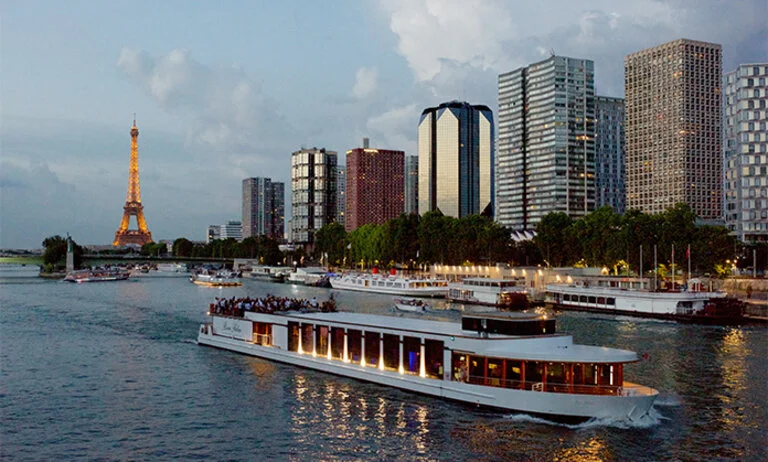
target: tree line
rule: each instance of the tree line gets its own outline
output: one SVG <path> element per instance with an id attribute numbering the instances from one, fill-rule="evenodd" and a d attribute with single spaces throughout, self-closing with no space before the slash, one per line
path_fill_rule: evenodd
<path id="1" fill-rule="evenodd" d="M 430 264 L 460 265 L 465 264 L 491 265 L 501 261 L 515 266 L 528 265 L 607 267 L 618 272 L 630 268 L 635 274 L 639 271 L 641 257 L 644 270 L 649 272 L 653 267 L 655 245 L 658 264 L 668 267 L 672 261 L 672 249 L 674 245 L 676 266 L 687 267 L 687 251 L 690 244 L 691 269 L 698 274 L 727 273 L 726 260 L 733 260 L 740 250 L 738 241 L 723 226 L 697 225 L 695 215 L 687 204 L 679 204 L 660 214 L 647 214 L 633 209 L 623 215 L 616 213 L 608 206 L 600 208 L 579 219 L 574 219 L 563 213 L 555 212 L 546 215 L 538 225 L 533 241 L 514 242 L 510 230 L 484 216 L 474 215 L 459 219 L 443 215 L 440 211 L 431 211 L 422 216 L 402 214 L 397 218 L 381 225 L 367 224 L 347 233 L 338 222 L 326 225 L 316 233 L 314 257 L 330 265 L 347 267 L 379 265 L 390 266 L 397 264 L 408 267 Z"/>

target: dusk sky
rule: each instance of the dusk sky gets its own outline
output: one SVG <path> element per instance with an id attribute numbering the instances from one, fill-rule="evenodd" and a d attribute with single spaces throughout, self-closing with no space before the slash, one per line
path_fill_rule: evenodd
<path id="1" fill-rule="evenodd" d="M 768 62 L 768 3 L 764 0 L 614 0 L 529 2 L 484 0 L 197 1 L 9 1 L 0 4 L 0 248 L 39 248 L 45 236 L 70 233 L 79 244 L 110 244 L 119 225 L 126 194 L 132 117 L 136 113 L 139 133 L 141 193 L 148 225 L 155 240 L 183 237 L 203 241 L 207 225 L 241 219 L 241 179 L 261 175 L 286 183 L 287 210 L 290 197 L 290 153 L 302 147 L 323 147 L 343 153 L 370 137 L 372 147 L 398 149 L 415 156 L 417 120 L 423 108 L 454 99 L 490 106 L 496 115 L 498 74 L 547 58 L 550 53 L 594 60 L 597 95 L 623 96 L 623 59 L 626 54 L 682 37 L 722 44 L 725 72 L 741 63 Z"/>

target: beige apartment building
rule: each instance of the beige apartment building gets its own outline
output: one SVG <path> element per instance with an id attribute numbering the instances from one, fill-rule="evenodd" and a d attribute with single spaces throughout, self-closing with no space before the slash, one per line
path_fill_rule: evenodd
<path id="1" fill-rule="evenodd" d="M 700 218 L 706 220 L 722 220 L 722 157 L 721 144 L 722 124 L 721 65 L 721 45 L 685 39 L 670 42 L 625 56 L 626 152 L 626 175 L 627 209 L 637 208 L 647 213 L 660 213 L 680 202 L 687 203 Z"/>

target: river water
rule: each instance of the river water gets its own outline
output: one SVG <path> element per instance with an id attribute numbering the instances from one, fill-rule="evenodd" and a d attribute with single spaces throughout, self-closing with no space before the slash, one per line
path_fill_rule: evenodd
<path id="1" fill-rule="evenodd" d="M 79 285 L 39 279 L 31 268 L 0 267 L 0 458 L 4 460 L 113 459 L 317 460 L 352 459 L 423 460 L 768 460 L 768 330 L 761 327 L 708 327 L 580 313 L 558 312 L 558 330 L 573 333 L 575 342 L 629 349 L 648 354 L 648 360 L 626 367 L 625 379 L 661 390 L 651 416 L 638 424 L 604 421 L 571 426 L 556 424 L 518 414 L 496 412 L 196 345 L 195 338 L 208 303 L 216 296 L 261 296 L 267 293 L 325 300 L 332 290 L 246 280 L 242 288 L 214 289 L 191 285 L 185 278 L 142 278 L 123 282 Z M 334 291 L 340 309 L 385 313 L 390 310 L 392 297 Z M 436 308 L 461 308 L 438 301 Z"/>

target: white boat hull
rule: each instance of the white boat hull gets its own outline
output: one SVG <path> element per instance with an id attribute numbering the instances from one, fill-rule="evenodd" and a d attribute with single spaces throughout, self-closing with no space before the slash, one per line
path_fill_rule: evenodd
<path id="1" fill-rule="evenodd" d="M 349 284 L 339 279 L 330 279 L 331 287 L 335 289 L 346 290 L 393 295 L 413 297 L 432 298 L 441 298 L 447 295 L 447 287 L 408 288 L 400 287 L 366 287 L 354 284 Z"/>
<path id="2" fill-rule="evenodd" d="M 204 324 L 198 336 L 198 344 L 214 347 L 352 378 L 470 404 L 552 417 L 555 421 L 564 418 L 569 420 L 608 419 L 623 419 L 634 420 L 647 414 L 658 393 L 653 393 L 631 396 L 593 395 L 580 395 L 490 387 L 470 384 L 456 381 L 431 379 L 347 363 L 260 345 L 237 339 L 212 334 Z"/>

